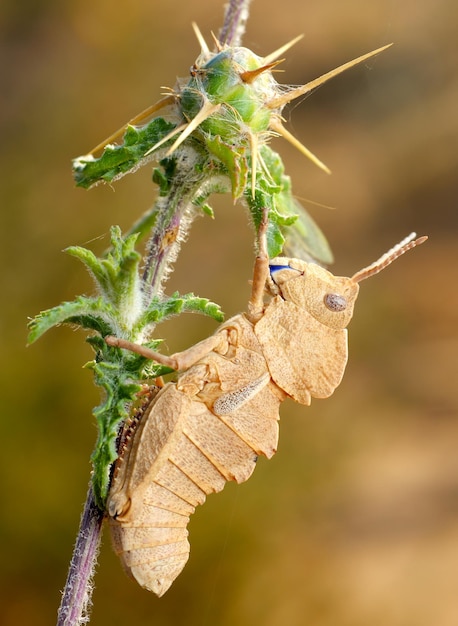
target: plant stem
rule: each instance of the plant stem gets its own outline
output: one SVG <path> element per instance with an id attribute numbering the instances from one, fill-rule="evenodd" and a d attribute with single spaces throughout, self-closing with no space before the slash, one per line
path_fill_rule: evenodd
<path id="1" fill-rule="evenodd" d="M 161 295 L 162 285 L 167 278 L 172 264 L 178 256 L 180 245 L 185 239 L 192 222 L 194 212 L 192 202 L 206 177 L 203 168 L 205 161 L 200 162 L 201 168 L 197 167 L 201 155 L 191 147 L 177 150 L 176 158 L 176 170 L 166 197 L 158 198 L 155 209 L 157 216 L 152 232 L 147 245 L 147 254 L 143 274 L 143 283 L 145 292 L 149 297 Z"/>
<path id="2" fill-rule="evenodd" d="M 227 6 L 223 25 L 219 34 L 219 41 L 223 44 L 231 46 L 240 46 L 245 29 L 246 22 L 249 14 L 249 6 L 252 0 L 230 0 Z"/>
<path id="3" fill-rule="evenodd" d="M 92 579 L 96 564 L 101 535 L 104 512 L 99 509 L 95 502 L 92 487 L 90 485 L 86 501 L 66 583 L 58 613 L 57 626 L 80 626 L 89 621 L 88 610 L 91 604 L 93 588 Z M 151 290 L 151 295 L 158 294 L 172 262 L 178 254 L 180 239 L 183 239 L 189 226 L 186 213 L 190 206 L 193 194 L 198 191 L 201 181 L 197 175 L 184 193 L 177 188 L 172 196 L 172 201 L 168 203 L 167 210 L 163 213 L 164 205 L 159 197 L 158 205 L 159 215 L 151 236 L 145 265 L 144 280 Z M 230 0 L 226 13 L 220 36 L 222 42 L 232 46 L 240 45 L 245 28 L 250 0 Z M 186 171 L 185 158 L 180 165 L 173 186 L 183 185 L 190 168 Z"/>
<path id="4" fill-rule="evenodd" d="M 65 587 L 58 613 L 57 626 L 79 626 L 89 621 L 88 610 L 90 606 L 93 588 L 92 578 L 95 567 L 100 543 L 102 524 L 104 512 L 99 509 L 94 501 L 92 486 L 90 485 L 71 562 Z"/>

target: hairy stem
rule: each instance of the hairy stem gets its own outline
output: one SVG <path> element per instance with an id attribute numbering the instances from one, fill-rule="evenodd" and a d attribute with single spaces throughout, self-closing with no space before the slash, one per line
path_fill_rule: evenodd
<path id="1" fill-rule="evenodd" d="M 162 285 L 167 278 L 171 265 L 177 258 L 181 244 L 185 239 L 192 222 L 193 214 L 192 201 L 206 177 L 203 168 L 204 163 L 199 161 L 199 156 L 192 148 L 178 150 L 176 156 L 176 169 L 167 195 L 158 199 L 155 207 L 157 215 L 156 221 L 147 245 L 147 254 L 143 274 L 144 291 L 150 296 L 161 295 Z"/>
<path id="2" fill-rule="evenodd" d="M 177 158 L 177 170 L 166 198 L 159 198 L 157 205 L 157 217 L 149 242 L 143 277 L 145 286 L 150 296 L 159 294 L 172 262 L 176 259 L 180 243 L 184 238 L 192 220 L 192 200 L 201 189 L 205 176 L 199 174 L 199 156 L 182 153 L 181 158 Z M 101 536 L 104 511 L 100 510 L 95 501 L 91 485 L 88 492 L 86 501 L 63 595 L 58 614 L 57 626 L 80 626 L 89 621 L 88 610 L 90 606 L 93 588 L 92 577 L 95 568 Z M 250 0 L 230 0 L 227 7 L 223 26 L 220 33 L 220 40 L 228 45 L 235 46 L 240 45 L 245 28 Z M 216 190 L 218 184 L 215 177 L 214 185 Z"/>
<path id="3" fill-rule="evenodd" d="M 219 34 L 219 40 L 222 44 L 226 44 L 230 46 L 240 46 L 245 29 L 246 22 L 249 14 L 249 7 L 251 0 L 230 0 L 226 8 L 224 22 Z"/>
<path id="4" fill-rule="evenodd" d="M 91 602 L 93 588 L 92 583 L 92 578 L 96 563 L 101 534 L 104 512 L 97 507 L 93 494 L 92 487 L 90 485 L 84 509 L 64 591 L 58 613 L 57 626 L 79 626 L 89 621 L 88 612 Z"/>

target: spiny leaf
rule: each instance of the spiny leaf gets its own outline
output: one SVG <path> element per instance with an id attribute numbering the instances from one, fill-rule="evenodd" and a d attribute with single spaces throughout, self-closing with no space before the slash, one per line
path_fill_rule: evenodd
<path id="1" fill-rule="evenodd" d="M 256 188 L 254 197 L 249 189 L 245 190 L 244 197 L 247 204 L 250 209 L 255 226 L 258 228 L 264 207 L 269 209 L 269 227 L 267 235 L 268 250 L 270 258 L 283 254 L 327 264 L 332 263 L 333 259 L 332 253 L 323 233 L 305 210 L 292 195 L 290 178 L 284 174 L 284 166 L 279 155 L 266 145 L 262 145 L 259 150 L 265 167 L 258 172 L 256 180 Z"/>
<path id="2" fill-rule="evenodd" d="M 224 321 L 224 315 L 218 305 L 205 298 L 198 297 L 191 293 L 183 295 L 175 292 L 172 296 L 164 300 L 154 298 L 148 307 L 138 321 L 138 326 L 143 328 L 184 312 L 195 312 L 209 316 L 219 322 Z"/>
<path id="3" fill-rule="evenodd" d="M 224 142 L 219 135 L 206 139 L 206 144 L 210 150 L 224 165 L 231 182 L 232 190 L 232 197 L 236 200 L 242 195 L 247 185 L 248 177 L 248 164 L 246 156 L 247 147 L 242 145 L 238 146 L 236 150 L 233 145 Z"/>
<path id="4" fill-rule="evenodd" d="M 100 506 L 104 506 L 109 484 L 109 468 L 117 457 L 116 446 L 116 441 L 120 424 L 128 417 L 128 404 L 140 390 L 141 386 L 127 377 L 120 365 L 103 361 L 93 363 L 92 367 L 97 384 L 106 390 L 104 401 L 92 411 L 98 423 L 98 439 L 91 458 L 94 466 L 93 480 L 95 496 Z"/>
<path id="5" fill-rule="evenodd" d="M 95 158 L 90 155 L 76 158 L 73 162 L 73 168 L 74 176 L 77 186 L 88 188 L 101 181 L 109 182 L 139 167 L 142 163 L 152 159 L 154 155 L 146 157 L 144 155 L 171 131 L 176 126 L 159 117 L 154 119 L 149 123 L 139 128 L 128 126 L 123 138 L 123 145 L 107 145 L 99 158 Z"/>
<path id="6" fill-rule="evenodd" d="M 28 325 L 30 331 L 28 338 L 28 343 L 33 343 L 48 330 L 54 326 L 61 324 L 74 324 L 90 330 L 96 330 L 103 335 L 111 334 L 115 331 L 111 321 L 115 318 L 116 313 L 103 297 L 96 298 L 92 298 L 84 296 L 80 296 L 71 302 L 65 302 L 57 306 L 42 312 L 35 317 Z"/>
<path id="7" fill-rule="evenodd" d="M 119 226 L 113 226 L 110 230 L 112 248 L 105 257 L 99 258 L 91 251 L 79 246 L 68 247 L 65 251 L 81 261 L 91 273 L 99 289 L 107 298 L 116 302 L 118 298 L 114 297 L 116 292 L 123 291 L 132 283 L 132 274 L 137 271 L 141 258 L 141 254 L 134 249 L 138 234 L 133 234 L 123 239 Z"/>

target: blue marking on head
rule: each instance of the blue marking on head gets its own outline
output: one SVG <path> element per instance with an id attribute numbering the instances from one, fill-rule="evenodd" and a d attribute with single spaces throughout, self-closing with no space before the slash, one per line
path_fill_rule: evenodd
<path id="1" fill-rule="evenodd" d="M 277 271 L 285 269 L 293 269 L 288 266 L 290 265 L 274 265 L 270 264 L 269 266 L 270 272 L 271 274 Z"/>

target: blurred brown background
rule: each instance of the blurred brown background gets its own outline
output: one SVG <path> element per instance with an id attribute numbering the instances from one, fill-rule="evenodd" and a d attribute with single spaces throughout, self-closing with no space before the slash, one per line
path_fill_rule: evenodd
<path id="1" fill-rule="evenodd" d="M 452 0 L 387 1 L 327 0 L 255 0 L 244 44 L 263 56 L 301 32 L 306 37 L 288 53 L 279 81 L 298 85 L 351 58 L 393 40 L 393 49 L 336 79 L 288 112 L 289 128 L 334 171 L 328 178 L 281 140 L 273 144 L 282 154 L 295 191 L 321 225 L 336 253 L 335 273 L 348 275 L 374 259 L 413 229 L 431 240 L 379 276 L 364 283 L 350 330 L 350 361 L 345 379 L 333 397 L 308 408 L 283 404 L 279 453 L 268 463 L 262 459 L 252 479 L 242 486 L 229 485 L 196 513 L 191 523 L 191 561 L 169 592 L 160 601 L 125 577 L 105 535 L 97 575 L 91 624 L 95 626 L 289 625 L 340 626 L 456 626 L 458 622 L 458 334 L 457 246 L 458 138 L 458 7 Z M 110 224 L 126 227 L 155 200 L 149 167 L 110 186 L 86 192 L 73 186 L 69 163 L 159 96 L 162 85 L 173 86 L 176 76 L 186 76 L 199 51 L 189 23 L 196 20 L 206 37 L 221 26 L 223 3 L 207 0 L 186 3 L 157 0 L 54 2 L 10 2 L 0 8 L 2 61 L 0 97 L 2 306 L 2 433 L 1 474 L 5 480 L 0 521 L 3 601 L 0 620 L 7 626 L 53 625 L 89 477 L 89 458 L 96 435 L 91 410 L 99 399 L 89 373 L 80 366 L 93 357 L 81 334 L 65 327 L 55 330 L 26 350 L 26 317 L 93 288 L 83 268 L 60 250 L 74 243 L 102 251 Z M 168 287 L 211 297 L 230 315 L 245 308 L 252 261 L 252 237 L 243 208 L 218 197 L 216 220 L 198 219 Z M 214 323 L 190 315 L 163 327 L 169 350 L 183 349 L 214 330 Z M 307 202 L 336 207 L 332 211 Z"/>

